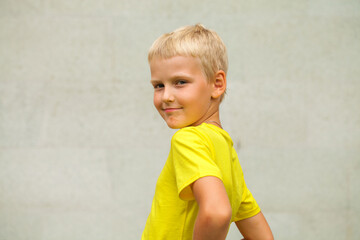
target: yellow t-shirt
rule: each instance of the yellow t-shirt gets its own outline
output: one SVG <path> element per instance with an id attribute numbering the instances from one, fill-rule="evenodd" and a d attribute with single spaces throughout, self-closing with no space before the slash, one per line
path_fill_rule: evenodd
<path id="1" fill-rule="evenodd" d="M 233 143 L 229 135 L 226 131 L 211 124 L 204 123 L 195 127 L 186 127 L 181 129 L 175 133 L 171 141 L 171 149 L 165 165 L 158 179 L 156 186 L 155 193 L 150 214 L 147 220 L 144 231 L 142 235 L 142 240 L 185 240 L 192 239 L 194 225 L 198 211 L 198 206 L 191 189 L 190 185 L 199 178 L 207 176 L 215 176 L 222 180 L 231 204 L 232 210 L 232 222 L 248 218 L 253 216 L 260 212 L 260 209 L 252 195 L 246 186 L 241 168 L 236 151 L 233 147 Z"/>

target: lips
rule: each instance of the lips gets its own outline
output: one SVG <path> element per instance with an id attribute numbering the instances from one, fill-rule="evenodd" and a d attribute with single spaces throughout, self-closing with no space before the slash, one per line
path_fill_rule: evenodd
<path id="1" fill-rule="evenodd" d="M 167 113 L 169 113 L 177 111 L 181 109 L 182 108 L 164 108 L 163 111 Z"/>

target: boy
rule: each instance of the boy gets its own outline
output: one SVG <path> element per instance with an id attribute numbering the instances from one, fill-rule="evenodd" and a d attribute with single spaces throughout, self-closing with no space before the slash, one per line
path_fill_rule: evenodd
<path id="1" fill-rule="evenodd" d="M 273 238 L 271 231 L 255 200 L 245 185 L 241 167 L 231 139 L 227 132 L 222 129 L 219 113 L 219 106 L 226 89 L 227 56 L 225 45 L 216 33 L 199 25 L 182 27 L 169 34 L 165 34 L 156 40 L 150 49 L 148 57 L 151 73 L 151 83 L 154 88 L 154 105 L 162 117 L 170 128 L 179 129 L 172 138 L 169 156 L 156 184 L 156 188 L 151 210 L 141 240 L 164 240 L 191 239 L 198 240 L 225 239 L 231 222 L 235 222 L 245 239 L 265 240 Z"/>

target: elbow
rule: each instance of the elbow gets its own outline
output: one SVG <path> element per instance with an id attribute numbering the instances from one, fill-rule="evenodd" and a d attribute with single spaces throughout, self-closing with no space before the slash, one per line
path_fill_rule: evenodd
<path id="1" fill-rule="evenodd" d="M 266 240 L 274 240 L 274 238 L 272 234 L 270 235 L 263 239 Z"/>
<path id="2" fill-rule="evenodd" d="M 214 228 L 228 228 L 229 225 L 231 220 L 232 214 L 231 207 L 227 208 L 225 207 L 223 208 L 217 208 L 209 209 L 202 214 L 204 222 L 206 222 L 208 226 L 210 226 Z"/>
<path id="3" fill-rule="evenodd" d="M 243 240 L 259 240 L 257 239 L 266 240 L 274 240 L 274 238 L 272 234 L 273 233 L 268 233 L 270 234 L 262 235 L 260 238 L 259 236 L 251 237 L 244 238 Z"/>
<path id="4" fill-rule="evenodd" d="M 219 224 L 225 227 L 228 228 L 229 225 L 231 221 L 232 215 L 232 213 L 231 208 L 229 209 L 225 209 L 222 211 L 215 214 L 214 213 L 213 219 L 218 219 L 221 224 Z"/>
<path id="5" fill-rule="evenodd" d="M 274 240 L 274 238 L 273 237 L 270 237 L 266 238 L 261 238 L 261 240 Z M 256 240 L 259 238 L 253 239 L 255 238 L 244 238 L 241 240 Z"/>
<path id="6" fill-rule="evenodd" d="M 266 233 L 265 232 L 264 240 L 274 240 L 274 238 L 271 229 L 270 231 L 270 227 Z"/>
<path id="7" fill-rule="evenodd" d="M 274 240 L 273 236 L 272 235 L 268 235 L 270 236 L 266 236 L 265 238 L 262 239 L 267 240 Z"/>
<path id="8" fill-rule="evenodd" d="M 274 240 L 274 238 L 271 232 L 270 235 L 265 239 L 270 240 Z"/>

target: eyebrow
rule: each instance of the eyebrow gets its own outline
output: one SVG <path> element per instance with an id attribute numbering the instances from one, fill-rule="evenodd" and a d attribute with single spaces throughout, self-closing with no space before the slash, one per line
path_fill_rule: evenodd
<path id="1" fill-rule="evenodd" d="M 170 79 L 173 80 L 181 78 L 190 79 L 192 79 L 191 75 L 185 74 L 179 73 L 181 74 L 177 74 L 173 76 L 172 75 Z M 150 83 L 154 83 L 163 82 L 160 80 L 156 79 L 152 79 L 151 78 Z"/>
<path id="2" fill-rule="evenodd" d="M 150 82 L 152 84 L 162 82 L 159 80 L 155 79 L 151 79 Z"/>
<path id="3" fill-rule="evenodd" d="M 178 73 L 180 74 L 177 74 L 171 77 L 171 79 L 185 78 L 189 79 L 192 78 L 191 75 L 182 73 Z"/>

